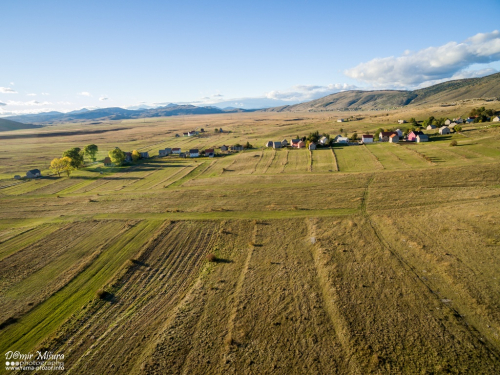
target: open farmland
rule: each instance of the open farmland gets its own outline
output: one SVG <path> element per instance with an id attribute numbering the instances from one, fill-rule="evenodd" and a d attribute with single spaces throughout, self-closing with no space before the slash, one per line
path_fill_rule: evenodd
<path id="1" fill-rule="evenodd" d="M 364 113 L 364 119 L 338 124 L 325 113 L 255 113 L 208 115 L 118 121 L 94 126 L 116 130 L 94 134 L 81 133 L 83 125 L 67 124 L 8 133 L 18 137 L 0 145 L 0 152 L 5 161 L 0 168 L 0 352 L 16 349 L 22 352 L 44 349 L 64 354 L 67 373 L 146 374 L 276 374 L 499 373 L 500 351 L 500 127 L 466 125 L 463 132 L 441 137 L 433 133 L 429 144 L 383 143 L 308 149 L 263 149 L 265 141 L 286 139 L 316 131 L 338 134 L 341 126 L 349 133 L 373 132 L 398 114 Z M 183 159 L 174 156 L 152 158 L 119 167 L 105 167 L 101 161 L 112 147 L 156 153 L 166 147 L 199 148 L 248 143 L 255 147 L 244 152 L 222 153 L 213 158 Z M 69 148 L 90 143 L 99 145 L 98 162 L 64 177 L 52 176 L 27 182 L 13 180 L 11 176 L 38 166 L 46 176 L 50 160 Z M 179 133 L 202 127 L 207 131 L 200 137 L 174 137 Z M 59 133 L 65 135 L 22 138 L 22 134 Z M 213 128 L 223 127 L 226 133 L 214 133 Z M 448 146 L 455 139 L 459 146 Z"/>

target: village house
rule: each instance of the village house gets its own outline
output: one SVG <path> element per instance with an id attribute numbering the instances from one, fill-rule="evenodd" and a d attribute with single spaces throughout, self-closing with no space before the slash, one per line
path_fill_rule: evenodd
<path id="1" fill-rule="evenodd" d="M 466 122 L 469 124 L 474 122 L 475 118 L 470 117 L 466 119 Z"/>
<path id="2" fill-rule="evenodd" d="M 26 177 L 30 179 L 41 177 L 41 173 L 39 169 L 32 169 L 34 170 L 30 170 L 26 173 Z"/>
<path id="3" fill-rule="evenodd" d="M 454 127 L 458 125 L 456 122 L 453 122 L 448 125 L 448 126 L 451 130 L 455 128 Z"/>
<path id="4" fill-rule="evenodd" d="M 224 145 L 220 147 L 220 150 L 223 152 L 228 151 L 228 146 Z"/>
<path id="5" fill-rule="evenodd" d="M 300 149 L 300 148 L 304 148 L 305 146 L 305 142 L 301 140 L 298 141 L 300 142 L 298 142 L 296 147 Z"/>
<path id="6" fill-rule="evenodd" d="M 112 163 L 110 157 L 105 157 L 104 160 L 104 166 L 112 166 Z"/>
<path id="7" fill-rule="evenodd" d="M 461 120 L 460 116 L 459 118 L 454 119 L 454 123 L 455 122 L 458 124 L 462 124 L 464 122 L 462 118 Z"/>
<path id="8" fill-rule="evenodd" d="M 336 120 L 338 121 L 337 122 L 341 123 L 346 121 L 344 120 L 346 119 L 341 118 Z"/>
<path id="9" fill-rule="evenodd" d="M 423 135 L 424 133 L 420 131 L 412 131 L 408 134 L 407 139 L 407 140 L 411 142 L 415 142 L 417 140 L 417 136 L 419 135 Z"/>
<path id="10" fill-rule="evenodd" d="M 278 149 L 282 147 L 282 146 L 281 142 L 273 142 L 273 147 L 274 149 Z"/>
<path id="11" fill-rule="evenodd" d="M 398 124 L 402 124 L 407 123 L 407 121 L 403 119 L 399 119 L 398 122 Z"/>
<path id="12" fill-rule="evenodd" d="M 179 152 L 179 157 L 182 158 L 186 158 L 186 153 L 182 152 L 180 154 Z"/>
<path id="13" fill-rule="evenodd" d="M 431 130 L 436 129 L 436 126 L 431 124 L 427 126 L 426 129 L 427 130 Z"/>
<path id="14" fill-rule="evenodd" d="M 273 147 L 274 143 L 273 141 L 269 141 L 266 143 L 266 147 Z"/>
<path id="15" fill-rule="evenodd" d="M 214 149 L 205 149 L 204 153 L 206 157 L 214 157 Z"/>
<path id="16" fill-rule="evenodd" d="M 452 121 L 450 119 L 446 119 L 448 120 L 445 120 L 444 125 L 446 125 L 446 126 L 450 125 Z"/>
<path id="17" fill-rule="evenodd" d="M 189 133 L 188 131 L 188 136 L 194 136 L 198 134 L 198 132 L 194 131 L 190 131 Z"/>
<path id="18" fill-rule="evenodd" d="M 338 136 L 336 138 L 336 143 L 348 144 L 349 143 L 349 139 L 348 137 Z"/>
<path id="19" fill-rule="evenodd" d="M 323 145 L 328 145 L 329 143 L 329 139 L 327 137 L 323 136 L 319 141 L 320 144 Z"/>
<path id="20" fill-rule="evenodd" d="M 243 151 L 243 146 L 230 146 L 230 151 L 234 151 L 232 152 L 239 151 Z M 277 143 L 279 143 L 278 141 Z M 281 143 L 280 144 L 281 146 Z"/>
<path id="21" fill-rule="evenodd" d="M 177 154 L 177 155 L 181 154 L 181 148 L 172 148 L 172 154 Z"/>
<path id="22" fill-rule="evenodd" d="M 185 137 L 189 136 L 189 135 L 188 131 L 187 133 L 183 133 L 184 138 Z"/>
<path id="23" fill-rule="evenodd" d="M 140 152 L 140 154 L 141 158 L 145 158 L 143 159 L 149 158 L 149 153 L 147 152 Z"/>
<path id="24" fill-rule="evenodd" d="M 127 163 L 131 163 L 133 161 L 132 154 L 131 152 L 126 152 L 124 153 L 125 155 L 125 160 L 123 160 Z"/>
<path id="25" fill-rule="evenodd" d="M 493 118 L 492 121 L 493 122 L 500 122 L 500 117 L 498 116 L 497 116 Z"/>
<path id="26" fill-rule="evenodd" d="M 389 138 L 389 142 L 392 143 L 398 143 L 399 141 L 399 136 L 396 134 L 392 134 Z"/>
<path id="27" fill-rule="evenodd" d="M 423 134 L 419 134 L 416 139 L 417 143 L 424 142 L 428 142 L 429 140 L 428 135 Z"/>
<path id="28" fill-rule="evenodd" d="M 172 149 L 170 148 L 166 148 L 163 150 L 159 150 L 159 156 L 162 157 L 167 156 L 172 153 Z"/>
<path id="29" fill-rule="evenodd" d="M 199 157 L 199 150 L 197 149 L 190 149 L 189 152 L 189 157 L 193 158 L 198 157 Z"/>
<path id="30" fill-rule="evenodd" d="M 316 144 L 314 142 L 310 142 L 312 143 L 309 143 L 308 148 L 310 150 L 316 150 Z"/>
<path id="31" fill-rule="evenodd" d="M 446 126 L 444 126 L 439 129 L 439 134 L 443 135 L 446 134 L 450 134 L 450 129 Z"/>
<path id="32" fill-rule="evenodd" d="M 379 133 L 379 141 L 384 142 L 388 142 L 391 135 L 397 135 L 397 133 L 393 132 L 384 132 L 384 131 Z"/>
<path id="33" fill-rule="evenodd" d="M 300 139 L 292 139 L 291 142 L 291 147 L 295 147 L 296 149 L 298 146 L 298 142 L 299 144 Z"/>
<path id="34" fill-rule="evenodd" d="M 396 129 L 395 132 L 400 138 L 403 137 L 403 133 L 401 129 Z"/>
<path id="35" fill-rule="evenodd" d="M 362 135 L 361 139 L 363 143 L 373 143 L 374 140 L 374 136 L 372 135 Z"/>
<path id="36" fill-rule="evenodd" d="M 288 145 L 288 141 L 285 139 L 284 138 L 281 142 L 282 147 L 287 147 Z"/>

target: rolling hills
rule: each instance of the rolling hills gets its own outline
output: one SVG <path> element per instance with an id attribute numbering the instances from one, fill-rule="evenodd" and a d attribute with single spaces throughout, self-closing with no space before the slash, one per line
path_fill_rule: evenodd
<path id="1" fill-rule="evenodd" d="M 500 72 L 492 75 L 480 78 L 463 79 L 450 81 L 438 84 L 425 88 L 412 91 L 398 90 L 377 90 L 371 91 L 353 90 L 332 94 L 316 100 L 289 106 L 284 106 L 266 109 L 263 111 L 281 112 L 322 111 L 347 110 L 368 110 L 387 109 L 415 105 L 450 103 L 463 100 L 479 98 L 500 98 Z"/>
<path id="2" fill-rule="evenodd" d="M 35 125 L 27 124 L 7 119 L 0 118 L 0 131 L 8 131 L 24 129 L 29 129 L 37 127 Z"/>

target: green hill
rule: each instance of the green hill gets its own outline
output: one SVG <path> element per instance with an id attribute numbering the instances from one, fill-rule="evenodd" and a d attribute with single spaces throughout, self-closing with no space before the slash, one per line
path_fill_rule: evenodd
<path id="1" fill-rule="evenodd" d="M 311 101 L 294 105 L 277 107 L 264 110 L 265 111 L 281 112 L 294 111 L 316 111 L 351 110 L 368 110 L 385 109 L 415 105 L 447 103 L 469 99 L 484 98 L 500 98 L 500 72 L 486 77 L 457 80 L 445 82 L 422 89 L 412 91 L 398 90 L 382 90 L 368 91 L 354 90 L 336 93 Z"/>
<path id="2" fill-rule="evenodd" d="M 37 127 L 35 125 L 27 124 L 22 123 L 6 119 L 0 118 L 0 131 L 10 131 L 22 129 L 28 129 Z"/>

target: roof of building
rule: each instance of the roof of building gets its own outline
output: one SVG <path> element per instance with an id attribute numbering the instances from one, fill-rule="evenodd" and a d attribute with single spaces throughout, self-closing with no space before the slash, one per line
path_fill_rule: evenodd
<path id="1" fill-rule="evenodd" d="M 199 153 L 199 150 L 197 149 L 191 149 L 190 148 L 189 153 Z"/>
<path id="2" fill-rule="evenodd" d="M 373 135 L 362 135 L 362 138 L 373 138 Z"/>
<path id="3" fill-rule="evenodd" d="M 397 133 L 395 132 L 389 131 L 391 132 L 384 132 L 384 131 L 380 133 L 382 137 L 390 137 L 392 135 L 397 135 Z"/>
<path id="4" fill-rule="evenodd" d="M 39 174 L 41 173 L 39 169 L 35 169 L 27 171 L 32 174 Z"/>
<path id="5" fill-rule="evenodd" d="M 390 138 L 399 137 L 397 134 L 392 134 L 390 137 Z"/>

